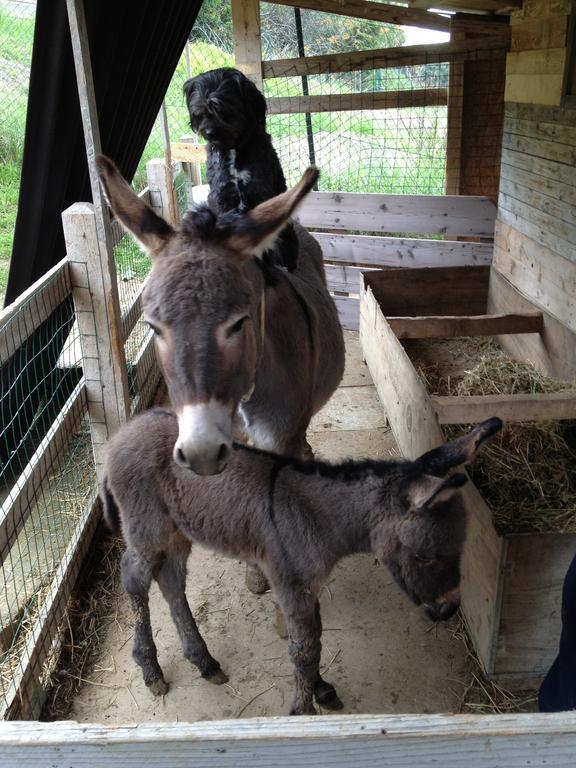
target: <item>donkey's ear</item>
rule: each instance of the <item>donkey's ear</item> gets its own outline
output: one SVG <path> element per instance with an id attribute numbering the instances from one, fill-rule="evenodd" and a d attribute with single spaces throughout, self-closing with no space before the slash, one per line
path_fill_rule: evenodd
<path id="1" fill-rule="evenodd" d="M 228 227 L 228 222 L 219 221 L 218 225 L 227 230 L 226 245 L 234 251 L 247 255 L 261 256 L 264 252 L 272 247 L 278 235 L 287 223 L 297 207 L 314 186 L 319 176 L 319 171 L 313 167 L 309 167 L 298 184 L 291 189 L 262 203 L 242 216 L 236 216 Z"/>
<path id="2" fill-rule="evenodd" d="M 103 190 L 113 214 L 143 248 L 153 257 L 175 233 L 172 227 L 137 196 L 127 182 L 123 178 L 115 164 L 106 156 L 100 155 L 95 158 Z"/>
<path id="3" fill-rule="evenodd" d="M 425 472 L 442 477 L 447 474 L 449 470 L 455 467 L 472 462 L 476 457 L 479 451 L 486 441 L 502 429 L 502 421 L 496 416 L 481 423 L 467 434 L 453 440 L 425 454 L 418 460 Z"/>
<path id="4" fill-rule="evenodd" d="M 420 511 L 432 511 L 439 507 L 451 498 L 468 480 L 468 476 L 463 473 L 458 473 L 443 478 L 430 475 L 423 475 L 411 482 L 408 489 L 408 497 L 413 508 Z"/>

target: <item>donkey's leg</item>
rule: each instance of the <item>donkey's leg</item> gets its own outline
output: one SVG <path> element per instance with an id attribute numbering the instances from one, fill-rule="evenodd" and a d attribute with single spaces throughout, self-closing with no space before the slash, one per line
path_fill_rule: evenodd
<path id="1" fill-rule="evenodd" d="M 324 680 L 321 676 L 319 670 L 314 689 L 314 695 L 318 704 L 329 710 L 339 710 L 343 708 L 343 704 L 337 694 L 333 685 Z M 316 630 L 320 639 L 322 634 L 322 622 L 319 602 L 316 600 L 315 612 Z"/>
<path id="2" fill-rule="evenodd" d="M 321 649 L 321 644 L 315 612 L 315 598 L 303 589 L 288 594 L 278 589 L 278 597 L 287 622 L 289 639 L 289 653 L 294 666 L 294 678 L 295 686 L 294 697 L 289 715 L 316 714 L 313 702 L 316 684 L 319 678 L 319 668 Z"/>
<path id="3" fill-rule="evenodd" d="M 145 684 L 155 695 L 163 695 L 167 693 L 168 687 L 157 659 L 157 650 L 153 639 L 150 619 L 149 604 L 149 592 L 154 564 L 148 561 L 139 553 L 133 549 L 129 549 L 122 555 L 121 570 L 123 587 L 128 594 L 135 619 L 135 629 L 133 649 L 133 657 L 137 664 L 141 667 Z"/>
<path id="4" fill-rule="evenodd" d="M 183 647 L 184 655 L 190 662 L 196 665 L 204 678 L 215 684 L 221 684 L 227 682 L 228 678 L 221 669 L 218 661 L 212 657 L 194 619 L 185 594 L 186 578 L 186 565 L 191 545 L 182 537 L 178 537 L 167 551 L 166 556 L 155 575 L 163 595 L 169 605 L 172 618 L 175 624 Z"/>

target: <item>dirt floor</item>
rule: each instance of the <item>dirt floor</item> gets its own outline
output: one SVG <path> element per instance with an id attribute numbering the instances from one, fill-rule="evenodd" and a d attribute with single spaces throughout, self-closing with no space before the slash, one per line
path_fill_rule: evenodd
<path id="1" fill-rule="evenodd" d="M 280 715 L 287 713 L 291 695 L 291 670 L 285 641 L 278 638 L 274 625 L 273 595 L 253 596 L 244 586 L 244 564 L 215 555 L 196 547 L 189 562 L 188 593 L 191 607 L 209 647 L 230 677 L 229 684 L 218 687 L 208 684 L 184 658 L 167 607 L 155 586 L 151 594 L 151 613 L 160 662 L 171 688 L 165 697 L 157 699 L 144 687 L 139 670 L 131 659 L 132 621 L 127 601 L 122 594 L 105 636 L 97 666 L 78 694 L 70 717 L 79 721 L 112 724 L 148 721 L 179 721 Z M 464 644 L 453 636 L 454 624 L 434 626 L 396 587 L 386 569 L 376 564 L 372 556 L 356 556 L 341 562 L 321 597 L 324 628 L 322 665 L 326 678 L 335 685 L 344 703 L 344 713 L 428 713 L 457 711 L 467 682 Z M 347 332 L 347 366 L 343 384 L 323 411 L 314 419 L 309 439 L 318 456 L 332 461 L 348 457 L 386 457 L 395 454 L 395 446 L 370 376 L 362 360 L 357 334 Z"/>

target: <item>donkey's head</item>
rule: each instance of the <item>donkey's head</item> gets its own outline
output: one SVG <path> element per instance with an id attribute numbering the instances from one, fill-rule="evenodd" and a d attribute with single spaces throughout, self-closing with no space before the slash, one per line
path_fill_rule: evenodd
<path id="1" fill-rule="evenodd" d="M 402 480 L 398 497 L 399 506 L 392 537 L 384 531 L 374 532 L 379 541 L 373 541 L 374 550 L 381 556 L 399 585 L 417 605 L 423 605 L 428 616 L 435 621 L 449 619 L 460 606 L 460 560 L 466 533 L 466 511 L 459 490 L 468 480 L 467 474 L 453 471 L 456 467 L 472 462 L 485 441 L 501 429 L 503 423 L 497 418 L 492 418 L 480 424 L 469 433 L 423 455 L 417 460 L 406 465 L 408 475 Z"/>
<path id="2" fill-rule="evenodd" d="M 218 216 L 206 207 L 186 213 L 180 228 L 176 230 L 137 197 L 110 159 L 100 156 L 97 161 L 101 181 L 113 214 L 151 256 L 152 269 L 142 296 L 143 315 L 154 331 L 157 351 L 172 405 L 178 417 L 179 433 L 174 449 L 174 458 L 180 464 L 202 475 L 215 474 L 224 468 L 231 449 L 233 416 L 241 400 L 253 391 L 263 331 L 264 277 L 257 258 L 273 244 L 295 209 L 317 180 L 318 172 L 310 167 L 296 187 L 244 213 L 233 212 Z"/>

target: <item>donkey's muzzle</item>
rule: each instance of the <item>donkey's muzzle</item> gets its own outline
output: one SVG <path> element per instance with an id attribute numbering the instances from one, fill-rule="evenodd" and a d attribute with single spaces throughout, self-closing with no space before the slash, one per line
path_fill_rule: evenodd
<path id="1" fill-rule="evenodd" d="M 226 407 L 214 401 L 206 403 L 185 406 L 178 416 L 179 434 L 174 447 L 173 458 L 178 465 L 191 470 L 199 475 L 212 475 L 220 473 L 225 467 L 231 452 L 231 415 Z"/>
<path id="2" fill-rule="evenodd" d="M 454 589 L 442 596 L 433 603 L 424 603 L 424 609 L 427 615 L 431 620 L 436 622 L 449 620 L 458 610 L 460 606 L 460 589 Z"/>

